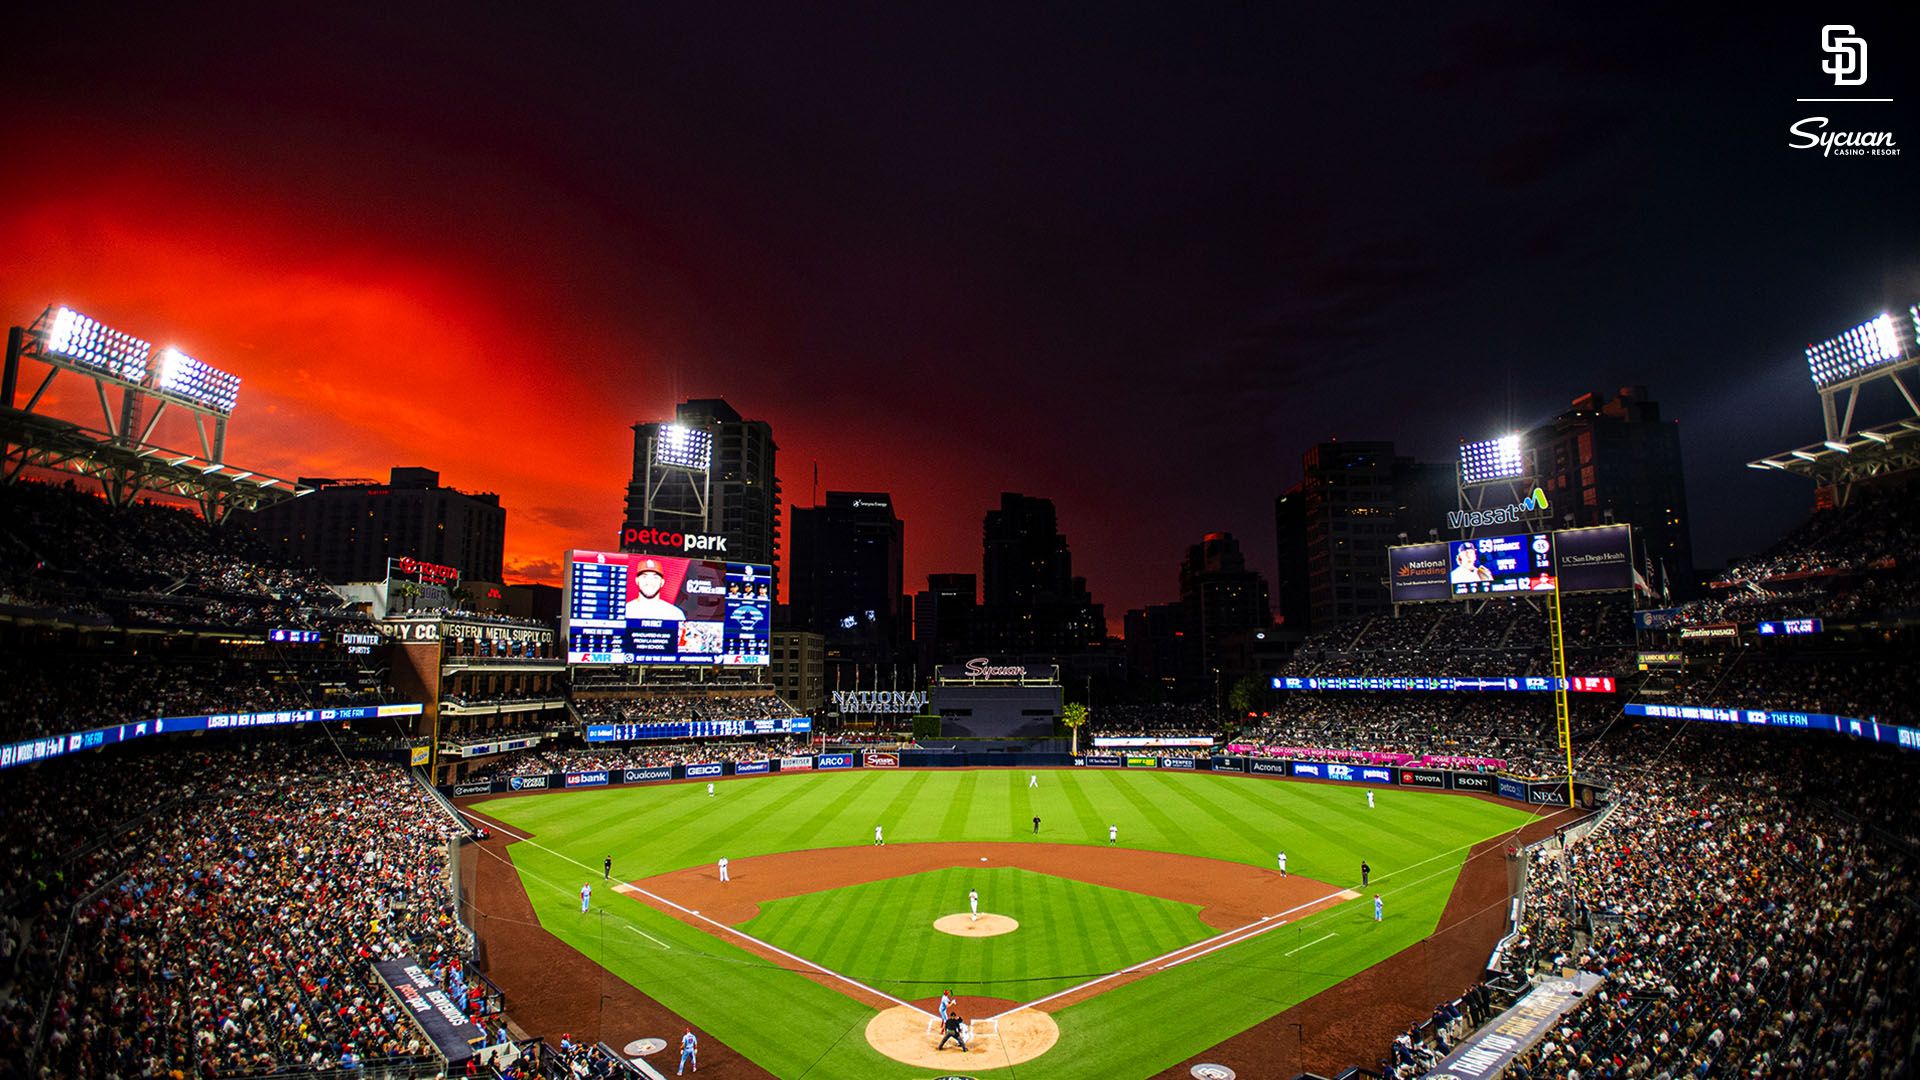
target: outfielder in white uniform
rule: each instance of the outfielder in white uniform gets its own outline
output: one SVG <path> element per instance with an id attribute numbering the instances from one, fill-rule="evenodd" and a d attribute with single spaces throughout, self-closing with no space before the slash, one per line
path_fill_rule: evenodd
<path id="1" fill-rule="evenodd" d="M 1287 855 L 1284 851 L 1278 852 L 1278 867 L 1279 871 L 1283 877 L 1287 876 Z"/>
<path id="2" fill-rule="evenodd" d="M 718 860 L 719 880 L 723 882 L 730 882 L 729 867 L 729 861 L 727 857 L 722 857 Z"/>
<path id="3" fill-rule="evenodd" d="M 707 793 L 712 798 L 715 794 L 715 785 L 711 781 L 707 786 Z"/>
<path id="4" fill-rule="evenodd" d="M 1367 802 L 1370 809 L 1375 808 L 1375 793 L 1370 789 L 1367 793 Z"/>
<path id="5" fill-rule="evenodd" d="M 1037 774 L 1030 774 L 1029 783 L 1029 789 L 1037 788 L 1038 784 L 1037 779 Z"/>
<path id="6" fill-rule="evenodd" d="M 1110 844 L 1117 842 L 1117 824 L 1111 824 L 1109 831 L 1109 836 Z"/>
<path id="7" fill-rule="evenodd" d="M 978 911 L 978 895 L 977 890 L 970 890 L 969 895 L 969 900 L 971 912 L 971 921 L 977 921 Z"/>
<path id="8" fill-rule="evenodd" d="M 875 838 L 874 842 L 875 846 L 884 846 L 883 830 L 881 825 L 876 825 L 874 834 Z"/>

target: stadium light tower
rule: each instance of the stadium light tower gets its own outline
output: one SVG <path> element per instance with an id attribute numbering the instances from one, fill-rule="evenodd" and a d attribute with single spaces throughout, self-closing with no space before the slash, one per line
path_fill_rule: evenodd
<path id="1" fill-rule="evenodd" d="M 1535 455 L 1524 434 L 1515 432 L 1489 439 L 1461 441 L 1456 473 L 1459 534 L 1463 540 L 1483 531 L 1496 535 L 1527 531 L 1533 526 L 1512 519 L 1493 520 L 1502 508 L 1519 508 L 1519 512 L 1546 514 L 1545 495 L 1538 489 Z"/>
<path id="2" fill-rule="evenodd" d="M 148 341 L 105 325 L 69 307 L 51 304 L 28 326 L 9 329 L 4 374 L 0 379 L 0 466 L 0 482 L 12 482 L 28 467 L 63 470 L 99 480 L 110 503 L 124 506 L 142 491 L 157 491 L 195 500 L 210 521 L 220 521 L 234 507 L 251 509 L 303 493 L 295 484 L 224 464 L 227 428 L 238 399 L 240 379 L 169 347 L 156 354 Z M 62 372 L 92 381 L 101 411 L 101 428 L 94 429 L 38 411 L 52 383 Z M 170 408 L 189 415 L 201 446 L 198 455 L 162 448 L 152 441 L 157 424 Z M 24 405 L 16 408 L 23 361 L 42 363 L 47 369 Z M 110 390 L 119 393 L 117 408 L 109 399 Z"/>
<path id="3" fill-rule="evenodd" d="M 1885 312 L 1828 340 L 1807 345 L 1805 355 L 1811 380 L 1821 400 L 1825 436 L 1824 440 L 1747 463 L 1749 468 L 1794 473 L 1814 480 L 1817 505 L 1847 504 L 1854 481 L 1920 468 L 1920 402 L 1909 383 L 1920 364 L 1920 304 L 1910 305 L 1903 318 Z M 1859 429 L 1855 427 L 1862 390 L 1880 381 L 1891 384 L 1906 407 L 1906 414 L 1890 423 Z"/>
<path id="4" fill-rule="evenodd" d="M 685 529 L 710 532 L 712 431 L 676 422 L 635 425 L 645 440 L 642 513 L 640 526 L 673 525 Z"/>

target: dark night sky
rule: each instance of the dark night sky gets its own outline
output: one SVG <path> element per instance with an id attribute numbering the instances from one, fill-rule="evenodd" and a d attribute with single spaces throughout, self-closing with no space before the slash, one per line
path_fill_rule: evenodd
<path id="1" fill-rule="evenodd" d="M 1696 544 L 1705 563 L 1762 546 L 1810 502 L 1799 481 L 1743 469 L 1746 460 L 1818 439 L 1819 415 L 1799 351 L 1808 342 L 1920 297 L 1915 35 L 1910 16 L 1848 12 L 1870 46 L 1867 91 L 1894 105 L 1815 106 L 1792 99 L 1837 93 L 1819 69 L 1820 18 L 1630 17 L 1567 23 L 1534 8 L 1380 18 L 1240 6 L 1129 14 L 1106 8 L 949 12 L 893 7 L 625 14 L 517 7 L 441 20 L 341 13 L 311 24 L 231 11 L 15 14 L 0 122 L 10 152 L 0 186 L 0 301 L 14 322 L 57 300 L 243 375 L 231 459 L 286 475 L 382 475 L 392 463 L 436 466 L 457 487 L 498 490 L 509 509 L 509 561 L 522 577 L 548 577 L 560 550 L 608 542 L 619 520 L 634 421 L 659 417 L 680 397 L 721 395 L 775 427 L 787 500 L 805 505 L 814 460 L 824 488 L 891 490 L 908 527 L 910 589 L 929 571 L 978 570 L 980 517 L 1003 489 L 1053 497 L 1082 572 L 1110 614 L 1172 597 L 1183 547 L 1208 530 L 1231 529 L 1272 574 L 1272 497 L 1297 478 L 1300 451 L 1319 438 L 1390 438 L 1421 457 L 1555 413 L 1579 392 L 1645 383 L 1683 429 Z M 1787 125 L 1822 108 L 1840 125 L 1892 130 L 1910 149 L 1893 159 L 1829 159 L 1787 146 Z"/>

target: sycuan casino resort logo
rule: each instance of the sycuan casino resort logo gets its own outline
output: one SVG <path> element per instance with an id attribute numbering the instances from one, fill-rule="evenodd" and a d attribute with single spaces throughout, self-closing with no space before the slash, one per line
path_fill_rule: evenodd
<path id="1" fill-rule="evenodd" d="M 1486 510 L 1463 510 L 1450 512 L 1448 516 L 1448 529 L 1476 528 L 1489 525 L 1518 523 L 1525 517 L 1547 513 L 1551 506 L 1543 489 L 1536 487 L 1533 493 L 1521 502 Z"/>
<path id="2" fill-rule="evenodd" d="M 1892 131 L 1876 127 L 1849 127 L 1845 120 L 1822 114 L 1804 117 L 1789 125 L 1789 147 L 1798 150 L 1818 149 L 1823 157 L 1896 157 L 1901 153 Z M 1868 83 L 1868 40 L 1852 24 L 1829 24 L 1821 27 L 1819 41 L 1821 53 L 1820 70 L 1832 78 L 1834 87 L 1859 87 Z M 1891 97 L 1798 97 L 1797 102 L 1837 105 L 1856 110 L 1894 103 Z"/>

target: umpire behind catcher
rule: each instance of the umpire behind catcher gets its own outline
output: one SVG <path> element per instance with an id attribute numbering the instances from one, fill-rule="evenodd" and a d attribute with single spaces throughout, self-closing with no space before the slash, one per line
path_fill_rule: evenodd
<path id="1" fill-rule="evenodd" d="M 961 1033 L 963 1020 L 956 1009 L 949 1011 L 944 1023 L 945 1034 L 940 1042 L 936 1047 L 936 1051 L 943 1049 L 949 1040 L 956 1042 L 962 1051 L 966 1052 L 967 1048 Z"/>

